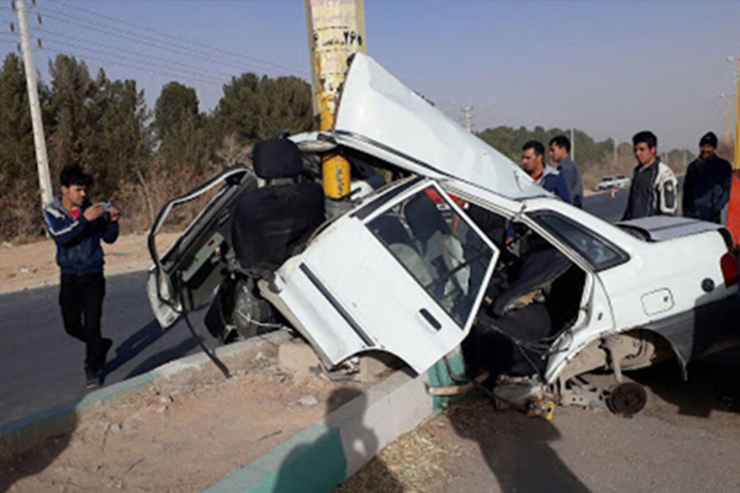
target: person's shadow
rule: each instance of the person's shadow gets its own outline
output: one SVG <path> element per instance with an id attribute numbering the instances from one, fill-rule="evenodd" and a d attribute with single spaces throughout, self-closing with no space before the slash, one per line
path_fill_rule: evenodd
<path id="1" fill-rule="evenodd" d="M 448 413 L 449 419 L 458 435 L 477 443 L 483 457 L 504 493 L 532 493 L 547 492 L 588 493 L 589 490 L 558 456 L 556 452 L 549 444 L 560 439 L 561 435 L 552 423 L 540 418 L 528 418 L 519 411 L 496 411 L 492 402 L 487 398 L 476 395 L 452 405 Z"/>
<path id="2" fill-rule="evenodd" d="M 379 452 L 379 443 L 376 432 L 364 424 L 364 412 L 367 406 L 367 397 L 362 390 L 351 388 L 341 388 L 332 392 L 327 402 L 327 415 L 319 433 L 310 439 L 310 443 L 299 446 L 290 451 L 281 464 L 271 491 L 275 493 L 304 493 L 332 491 L 340 485 L 345 479 L 359 470 Z M 370 466 L 374 468 L 373 483 L 381 482 L 387 486 L 383 491 L 390 493 L 400 493 L 404 490 L 401 485 L 383 463 L 377 460 Z M 352 486 L 352 490 L 339 487 L 336 492 L 364 491 L 362 487 Z"/>
<path id="3" fill-rule="evenodd" d="M 69 445 L 72 434 L 77 427 L 78 421 L 77 416 L 73 414 L 64 418 L 64 430 L 58 435 L 45 439 L 42 444 L 34 446 L 27 451 L 6 460 L 0 459 L 0 493 L 10 492 L 13 486 L 24 478 L 32 477 L 48 468 L 64 451 Z M 53 415 L 55 409 L 50 409 L 38 414 Z M 0 426 L 0 433 L 6 434 L 5 426 Z"/>
<path id="4" fill-rule="evenodd" d="M 115 347 L 115 356 L 107 361 L 103 369 L 104 375 L 112 373 L 125 364 L 133 359 L 139 354 L 162 337 L 170 328 L 163 331 L 156 320 L 152 320 L 136 332 Z"/>

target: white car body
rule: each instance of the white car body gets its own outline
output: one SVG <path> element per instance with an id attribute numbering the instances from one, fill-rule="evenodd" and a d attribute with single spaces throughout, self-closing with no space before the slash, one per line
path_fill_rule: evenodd
<path id="1" fill-rule="evenodd" d="M 667 342 L 684 366 L 694 355 L 696 330 L 690 322 L 703 307 L 715 307 L 737 294 L 737 283 L 725 277 L 732 274 L 725 232 L 720 226 L 681 218 L 663 217 L 632 221 L 618 227 L 557 199 L 535 184 L 518 166 L 419 97 L 367 56 L 356 54 L 342 94 L 335 128 L 332 132 L 303 134 L 291 137 L 305 153 L 341 148 L 359 151 L 412 174 L 411 178 L 392 184 L 361 198 L 353 209 L 321 227 L 304 251 L 286 261 L 270 280 L 259 281 L 260 292 L 310 342 L 326 367 L 334 367 L 363 352 L 376 350 L 391 353 L 422 373 L 460 344 L 470 332 L 502 250 L 490 240 L 449 194 L 523 225 L 547 241 L 583 273 L 583 287 L 575 320 L 551 345 L 543 378 L 550 384 L 599 367 L 614 365 L 602 349 L 605 339 L 629 333 L 626 342 L 638 342 L 619 353 L 625 370 L 649 365 L 659 346 L 645 332 Z M 406 213 L 408 201 L 430 187 L 440 192 L 470 238 L 476 236 L 485 268 L 464 267 L 443 281 L 443 298 L 452 281 L 465 286 L 461 295 L 470 305 L 464 316 L 435 299 L 415 278 L 414 269 L 399 261 L 398 253 L 382 242 L 372 222 L 385 214 Z M 157 282 L 157 267 L 153 268 L 148 291 L 156 315 L 163 324 L 171 323 L 179 302 L 165 281 Z M 461 265 L 463 240 L 458 236 L 443 239 L 447 265 Z M 638 344 L 653 344 L 648 354 L 636 350 Z"/>

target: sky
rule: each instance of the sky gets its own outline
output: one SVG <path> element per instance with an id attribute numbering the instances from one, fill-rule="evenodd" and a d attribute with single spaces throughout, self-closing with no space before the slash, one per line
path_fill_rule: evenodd
<path id="1" fill-rule="evenodd" d="M 660 149 L 696 148 L 701 135 L 708 130 L 724 133 L 725 97 L 734 98 L 737 61 L 729 62 L 726 57 L 740 55 L 740 2 L 719 0 L 668 0 L 480 1 L 365 0 L 367 53 L 408 86 L 426 96 L 451 116 L 460 119 L 462 106 L 474 106 L 474 128 L 478 130 L 499 125 L 579 128 L 599 139 L 614 138 L 623 143 L 639 130 L 650 129 L 658 135 Z M 230 78 L 249 71 L 272 76 L 293 75 L 310 80 L 305 13 L 302 0 L 38 0 L 29 21 L 33 37 L 42 41 L 43 48 L 34 50 L 35 63 L 44 81 L 48 82 L 48 60 L 61 51 L 85 60 L 93 71 L 102 65 L 111 79 L 135 78 L 152 108 L 163 84 L 174 80 L 196 88 L 202 111 L 213 110 Z M 19 36 L 10 32 L 9 23 L 18 21 L 5 1 L 0 6 L 0 54 L 13 50 Z"/>

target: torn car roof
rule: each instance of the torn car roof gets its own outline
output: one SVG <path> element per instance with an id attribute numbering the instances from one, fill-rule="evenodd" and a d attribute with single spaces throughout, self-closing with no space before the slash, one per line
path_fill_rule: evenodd
<path id="1" fill-rule="evenodd" d="M 505 197 L 517 199 L 548 195 L 544 189 L 536 185 L 526 173 L 511 160 L 465 129 L 395 78 L 370 57 L 357 52 L 352 62 L 341 96 L 334 132 L 335 139 L 342 144 L 366 150 L 370 147 L 395 156 L 394 163 L 414 173 L 434 178 L 452 178 L 473 184 Z"/>

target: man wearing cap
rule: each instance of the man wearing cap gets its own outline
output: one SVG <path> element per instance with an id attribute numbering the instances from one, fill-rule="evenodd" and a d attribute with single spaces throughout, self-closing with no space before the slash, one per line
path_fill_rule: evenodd
<path id="1" fill-rule="evenodd" d="M 717 145 L 717 137 L 713 132 L 709 132 L 700 139 L 700 156 L 690 164 L 687 170 L 684 183 L 682 207 L 684 216 L 717 223 L 721 223 L 722 210 L 728 204 L 731 184 L 732 167 L 728 161 L 717 156 L 715 152 Z"/>

